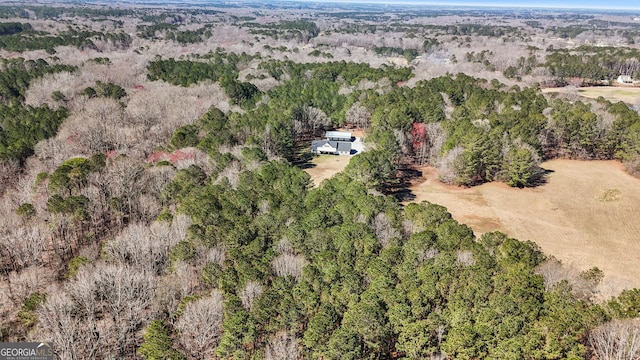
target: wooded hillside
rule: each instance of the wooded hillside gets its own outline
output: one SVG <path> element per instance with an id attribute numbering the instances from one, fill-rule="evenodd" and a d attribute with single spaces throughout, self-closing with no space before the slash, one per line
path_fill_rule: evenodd
<path id="1" fill-rule="evenodd" d="M 345 5 L 344 12 L 322 6 L 297 9 L 262 5 L 170 8 L 18 5 L 0 8 L 0 341 L 52 341 L 57 359 L 143 358 L 148 359 L 578 359 L 638 358 L 640 291 L 632 288 L 605 300 L 597 290 L 604 274 L 597 268 L 580 272 L 542 252 L 536 244 L 496 232 L 477 234 L 451 217 L 446 208 L 429 202 L 400 204 L 410 196 L 406 185 L 422 165 L 436 166 L 443 182 L 464 187 L 498 180 L 516 188 L 542 186 L 546 180 L 540 161 L 556 158 L 620 160 L 631 174 L 640 172 L 640 117 L 632 104 L 542 94 L 541 85 L 600 81 L 623 72 L 635 75 L 635 26 L 597 21 L 601 16 L 539 11 L 528 14 L 527 20 L 509 11 L 470 11 L 386 9 Z M 364 132 L 367 150 L 353 156 L 345 170 L 314 188 L 304 168 L 311 166 L 310 142 L 340 127 Z M 581 35 L 626 42 L 616 48 L 571 47 L 565 39 L 581 42 Z M 613 58 L 599 74 L 588 70 Z M 557 27 L 570 21 L 582 31 Z"/>

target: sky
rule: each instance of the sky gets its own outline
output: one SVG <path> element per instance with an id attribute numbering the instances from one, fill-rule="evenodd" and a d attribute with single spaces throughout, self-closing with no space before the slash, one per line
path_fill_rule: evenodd
<path id="1" fill-rule="evenodd" d="M 522 0 L 333 0 L 334 2 L 355 3 L 371 3 L 392 4 L 396 3 L 401 4 L 421 4 L 473 6 L 512 6 L 534 8 L 544 7 L 563 8 L 615 9 L 627 9 L 640 10 L 640 0 L 534 0 L 530 1 Z"/>
<path id="2" fill-rule="evenodd" d="M 443 0 L 443 2 L 456 3 L 467 3 L 473 5 L 491 5 L 512 6 L 516 5 L 520 7 L 558 7 L 581 8 L 621 9 L 640 9 L 640 0 L 564 0 L 539 0 L 533 1 L 511 0 Z"/>

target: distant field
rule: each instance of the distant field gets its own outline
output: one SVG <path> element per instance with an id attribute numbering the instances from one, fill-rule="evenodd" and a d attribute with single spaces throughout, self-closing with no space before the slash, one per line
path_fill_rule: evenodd
<path id="1" fill-rule="evenodd" d="M 423 169 L 424 181 L 412 187 L 417 201 L 427 200 L 445 206 L 457 220 L 468 225 L 478 234 L 495 230 L 502 231 L 515 238 L 534 241 L 547 253 L 581 270 L 596 266 L 606 273 L 601 290 L 604 296 L 614 295 L 626 288 L 640 287 L 640 205 L 640 181 L 624 172 L 620 163 L 613 161 L 592 161 L 554 160 L 542 164 L 543 168 L 554 171 L 548 175 L 548 183 L 540 187 L 531 189 L 515 189 L 499 183 L 492 183 L 468 189 L 445 185 L 438 182 L 436 172 L 430 168 Z"/>
<path id="2" fill-rule="evenodd" d="M 614 102 L 622 101 L 626 103 L 634 104 L 640 100 L 640 88 L 616 87 L 585 87 L 581 88 L 577 88 L 578 95 L 594 99 L 601 96 L 609 101 Z M 555 93 L 574 91 L 574 89 L 564 88 L 548 88 L 543 90 L 544 93 Z"/>

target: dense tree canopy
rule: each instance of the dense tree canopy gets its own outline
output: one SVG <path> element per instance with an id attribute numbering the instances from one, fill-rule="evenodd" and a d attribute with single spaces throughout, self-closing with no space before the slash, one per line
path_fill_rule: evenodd
<path id="1" fill-rule="evenodd" d="M 56 134 L 59 127 L 67 116 L 67 111 L 63 108 L 56 110 L 51 109 L 45 105 L 38 107 L 33 107 L 29 106 L 25 108 L 15 103 L 10 105 L 0 105 L 0 161 L 13 160 L 24 160 L 33 153 L 33 147 L 38 141 L 46 139 Z"/>
<path id="2" fill-rule="evenodd" d="M 235 190 L 224 184 L 195 186 L 183 199 L 181 209 L 194 218 L 192 242 L 210 247 L 224 245 L 229 251 L 223 265 L 213 272 L 203 272 L 210 286 L 219 288 L 226 294 L 224 332 L 217 351 L 220 356 L 249 356 L 265 346 L 265 341 L 281 330 L 287 330 L 303 344 L 305 356 L 332 358 L 375 358 L 402 355 L 412 358 L 420 358 L 442 353 L 455 358 L 503 358 L 507 357 L 560 358 L 583 357 L 586 351 L 583 340 L 589 325 L 600 321 L 588 303 L 574 299 L 566 287 L 546 292 L 543 278 L 534 271 L 546 258 L 532 243 L 523 243 L 499 233 L 490 233 L 477 240 L 469 228 L 454 221 L 443 208 L 428 203 L 412 204 L 403 209 L 387 197 L 369 195 L 362 183 L 345 175 L 326 182 L 319 188 L 310 190 L 308 176 L 301 171 L 281 163 L 266 163 L 256 170 L 242 175 Z M 258 281 L 263 289 L 251 309 L 233 304 L 248 281 Z M 284 254 L 304 259 L 307 265 L 282 278 L 277 259 Z"/>

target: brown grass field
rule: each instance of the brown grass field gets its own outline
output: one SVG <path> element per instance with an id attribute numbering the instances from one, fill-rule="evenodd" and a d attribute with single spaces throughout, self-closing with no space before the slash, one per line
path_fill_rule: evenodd
<path id="1" fill-rule="evenodd" d="M 595 99 L 601 96 L 609 101 L 614 102 L 622 101 L 631 104 L 636 104 L 640 99 L 640 88 L 634 87 L 620 87 L 605 86 L 601 87 L 583 87 L 575 89 L 569 88 L 548 88 L 541 90 L 545 93 L 563 93 L 577 90 L 577 94 L 584 97 Z"/>
<path id="2" fill-rule="evenodd" d="M 311 163 L 314 166 L 304 170 L 310 175 L 315 187 L 319 186 L 322 181 L 331 177 L 345 168 L 348 164 L 352 156 L 323 155 L 314 157 Z"/>
<path id="3" fill-rule="evenodd" d="M 606 297 L 617 294 L 627 288 L 640 287 L 640 205 L 640 180 L 625 173 L 620 163 L 613 161 L 594 161 L 554 160 L 541 164 L 544 169 L 553 171 L 548 176 L 548 183 L 536 188 L 518 189 L 499 183 L 491 183 L 471 188 L 460 188 L 439 183 L 435 169 L 423 168 L 423 181 L 411 187 L 417 201 L 427 200 L 447 207 L 455 219 L 470 226 L 477 235 L 490 231 L 498 230 L 521 240 L 531 240 L 537 243 L 544 252 L 579 270 L 584 270 L 596 266 L 605 272 L 605 278 L 600 288 L 602 296 Z"/>

